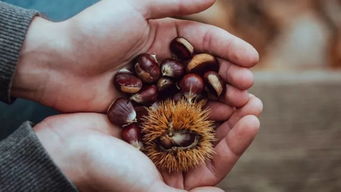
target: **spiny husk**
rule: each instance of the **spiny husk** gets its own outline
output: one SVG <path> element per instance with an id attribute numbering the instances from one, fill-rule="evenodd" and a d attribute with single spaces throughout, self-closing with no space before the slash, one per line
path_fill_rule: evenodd
<path id="1" fill-rule="evenodd" d="M 176 102 L 172 100 L 167 100 L 149 109 L 148 114 L 144 119 L 142 124 L 143 140 L 145 147 L 145 152 L 158 168 L 169 172 L 186 171 L 199 165 L 212 158 L 213 152 L 214 131 L 213 122 L 208 119 L 208 110 L 203 108 L 203 103 L 199 102 L 189 102 L 185 99 L 182 99 Z M 175 131 L 183 130 L 193 132 L 199 135 L 200 137 L 198 144 L 194 147 L 190 149 L 182 149 L 176 148 L 169 151 L 162 150 L 155 142 L 156 139 L 167 133 L 169 129 L 173 129 Z"/>

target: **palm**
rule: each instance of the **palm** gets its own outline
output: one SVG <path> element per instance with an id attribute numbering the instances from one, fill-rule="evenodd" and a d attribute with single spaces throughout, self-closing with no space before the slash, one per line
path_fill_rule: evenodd
<path id="1" fill-rule="evenodd" d="M 254 138 L 259 128 L 259 124 L 258 120 L 255 116 L 259 115 L 262 110 L 262 105 L 259 99 L 251 95 L 246 105 L 236 110 L 230 106 L 219 103 L 210 103 L 209 106 L 211 110 L 210 119 L 223 122 L 216 130 L 217 141 L 219 141 L 215 148 L 215 154 L 213 159 L 205 164 L 186 173 L 175 173 L 169 174 L 165 172 L 159 172 L 150 159 L 141 152 L 124 142 L 120 140 L 120 129 L 111 125 L 104 115 L 96 114 L 84 114 L 62 115 L 49 118 L 36 126 L 35 131 L 52 158 L 60 168 L 77 186 L 81 191 L 166 191 L 171 191 L 175 188 L 188 190 L 191 189 L 199 191 L 198 187 L 211 186 L 216 185 L 222 178 L 226 176 L 238 159 Z M 90 178 L 80 183 L 78 178 L 87 178 L 90 174 Z M 217 190 L 214 188 L 205 188 L 204 191 Z M 225 112 L 222 116 L 221 110 Z"/>
<path id="2" fill-rule="evenodd" d="M 103 112 L 117 95 L 112 85 L 112 79 L 115 72 L 118 68 L 128 64 L 137 55 L 141 53 L 146 52 L 157 54 L 160 60 L 171 56 L 168 47 L 170 41 L 177 36 L 183 36 L 189 40 L 196 48 L 199 51 L 211 52 L 219 57 L 222 66 L 220 72 L 224 79 L 229 82 L 231 86 L 230 93 L 226 101 L 231 105 L 240 106 L 245 104 L 247 95 L 245 89 L 249 88 L 252 84 L 252 77 L 251 73 L 247 68 L 252 66 L 257 62 L 258 58 L 257 54 L 252 47 L 241 40 L 229 34 L 225 31 L 215 27 L 194 22 L 172 19 L 155 19 L 152 15 L 145 12 L 137 5 L 143 1 L 119 1 L 108 0 L 100 2 L 89 8 L 70 20 L 65 22 L 66 25 L 74 28 L 70 38 L 74 49 L 71 53 L 72 56 L 77 58 L 77 62 L 73 59 L 65 62 L 58 65 L 62 80 L 58 88 L 53 88 L 59 90 L 57 97 L 54 90 L 52 96 L 48 97 L 47 101 L 42 101 L 42 103 L 53 107 L 62 111 L 94 111 Z M 75 65 L 76 62 L 77 67 L 69 67 Z M 154 17 L 160 17 L 163 15 L 158 15 Z"/>

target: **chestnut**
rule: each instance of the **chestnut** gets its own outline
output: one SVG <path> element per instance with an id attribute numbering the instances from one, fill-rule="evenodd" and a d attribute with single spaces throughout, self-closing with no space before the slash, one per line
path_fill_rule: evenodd
<path id="1" fill-rule="evenodd" d="M 158 80 L 157 85 L 159 92 L 159 100 L 167 99 L 167 98 L 171 97 L 179 91 L 176 85 L 172 79 L 165 77 L 163 77 Z"/>
<path id="2" fill-rule="evenodd" d="M 197 135 L 193 133 L 179 132 L 175 132 L 172 138 L 175 144 L 179 147 L 185 147 L 185 148 L 190 146 L 195 143 Z"/>
<path id="3" fill-rule="evenodd" d="M 182 79 L 179 84 L 179 86 L 181 90 L 181 92 L 186 93 L 197 95 L 201 93 L 203 91 L 204 87 L 204 81 L 199 75 L 192 73 L 188 73 L 190 74 L 186 74 Z"/>
<path id="4" fill-rule="evenodd" d="M 113 123 L 114 125 L 121 126 L 129 125 L 130 124 L 136 122 L 136 113 L 132 104 L 128 99 L 124 98 L 118 98 L 112 103 L 107 112 L 107 114 L 109 121 Z"/>
<path id="5" fill-rule="evenodd" d="M 132 74 L 127 72 L 118 72 L 114 77 L 114 84 L 117 89 L 124 93 L 130 93 L 128 94 L 136 93 L 141 90 L 143 84 L 141 80 L 139 78 Z"/>
<path id="6" fill-rule="evenodd" d="M 138 149 L 141 149 L 143 147 L 141 133 L 141 128 L 136 124 L 132 124 L 123 128 L 121 135 L 122 139 L 128 143 L 129 143 Z"/>
<path id="7" fill-rule="evenodd" d="M 206 86 L 210 92 L 211 93 L 217 97 L 219 97 L 221 96 L 225 89 L 225 84 L 221 77 L 217 72 L 213 71 L 209 71 L 204 74 L 204 78 L 206 85 Z"/>
<path id="8" fill-rule="evenodd" d="M 138 75 L 143 82 L 147 83 L 151 83 L 155 82 L 160 78 L 161 74 L 159 65 L 155 57 L 155 56 L 145 53 L 140 55 L 139 55 L 136 60 L 136 62 L 134 66 L 136 74 Z"/>
<path id="9" fill-rule="evenodd" d="M 156 139 L 155 143 L 159 146 L 161 150 L 167 151 L 178 148 L 186 149 L 193 148 L 196 146 L 199 140 L 199 136 L 196 134 L 192 132 L 184 131 L 177 131 L 163 135 Z"/>
<path id="10" fill-rule="evenodd" d="M 148 115 L 148 111 L 146 107 L 144 106 L 135 106 L 135 108 L 134 108 L 137 114 L 137 121 L 139 122 L 143 121 L 144 117 Z"/>
<path id="11" fill-rule="evenodd" d="M 158 90 L 156 85 L 151 85 L 144 88 L 139 92 L 131 96 L 130 99 L 135 102 L 141 104 L 148 104 L 152 103 L 156 101 L 158 96 Z"/>
<path id="12" fill-rule="evenodd" d="M 181 60 L 187 60 L 191 58 L 194 52 L 194 48 L 189 41 L 182 37 L 178 37 L 174 39 L 173 39 L 170 44 L 170 49 L 171 51 L 175 56 Z"/>
<path id="13" fill-rule="evenodd" d="M 187 71 L 193 73 L 197 73 L 201 75 L 203 74 L 207 71 L 218 71 L 219 69 L 219 65 L 217 59 L 213 56 L 207 53 L 200 53 L 202 54 L 197 54 L 193 56 L 193 57 L 189 62 L 187 66 Z"/>
<path id="14" fill-rule="evenodd" d="M 182 77 L 183 76 L 185 72 L 185 68 L 183 64 L 178 61 L 177 61 L 173 59 L 167 59 L 163 61 L 161 65 L 161 70 L 162 76 L 169 77 L 177 79 Z"/>
<path id="15" fill-rule="evenodd" d="M 175 85 L 173 81 L 172 80 L 168 78 L 163 77 L 159 79 L 157 83 L 157 86 L 159 91 L 163 91 Z"/>

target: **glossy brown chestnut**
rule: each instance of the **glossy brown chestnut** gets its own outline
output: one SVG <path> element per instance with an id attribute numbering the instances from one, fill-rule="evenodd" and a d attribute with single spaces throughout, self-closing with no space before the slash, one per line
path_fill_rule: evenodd
<path id="1" fill-rule="evenodd" d="M 132 124 L 123 128 L 122 133 L 121 131 L 121 136 L 123 140 L 137 148 L 140 149 L 143 147 L 141 133 L 141 128 L 136 124 Z"/>
<path id="2" fill-rule="evenodd" d="M 124 93 L 128 93 L 131 94 L 136 93 L 141 90 L 141 89 L 143 85 L 142 81 L 137 77 L 131 73 L 125 72 L 120 72 L 116 74 L 114 78 L 114 84 L 117 89 Z"/>
<path id="3" fill-rule="evenodd" d="M 139 123 L 143 121 L 144 117 L 146 117 L 148 115 L 148 111 L 146 107 L 144 106 L 138 106 L 134 107 L 134 108 L 137 114 L 137 120 Z"/>
<path id="4" fill-rule="evenodd" d="M 190 72 L 194 73 L 201 74 L 201 75 L 208 71 L 218 71 L 219 69 L 219 65 L 215 57 L 209 54 L 205 53 L 200 53 L 202 54 L 198 54 L 194 55 L 190 62 L 188 63 L 187 67 L 187 71 Z"/>
<path id="5" fill-rule="evenodd" d="M 123 98 L 119 98 L 115 100 L 109 108 L 107 112 L 108 119 L 115 125 L 120 126 L 125 126 L 130 124 L 136 122 L 136 113 L 132 104 L 128 99 Z"/>
<path id="6" fill-rule="evenodd" d="M 152 103 L 156 101 L 158 96 L 158 90 L 156 85 L 151 85 L 144 88 L 139 92 L 131 96 L 130 99 L 135 102 L 141 104 L 148 104 Z"/>
<path id="7" fill-rule="evenodd" d="M 163 150 L 167 151 L 172 149 L 173 148 L 178 148 L 187 149 L 195 147 L 197 145 L 199 138 L 199 137 L 197 134 L 189 132 L 183 131 L 178 131 L 180 132 L 175 132 L 171 134 L 167 134 L 160 137 L 156 140 L 156 144 L 159 145 L 160 149 Z"/>
<path id="8" fill-rule="evenodd" d="M 213 71 L 209 71 L 204 74 L 204 78 L 206 85 L 206 86 L 210 92 L 211 93 L 216 96 L 218 97 L 222 95 L 226 87 L 224 82 L 221 77 L 217 72 Z"/>
<path id="9" fill-rule="evenodd" d="M 175 86 L 175 84 L 171 79 L 164 77 L 163 77 L 159 79 L 157 83 L 158 90 L 160 91 L 164 91 L 171 88 L 171 87 Z"/>
<path id="10" fill-rule="evenodd" d="M 180 90 L 181 88 L 181 92 L 186 93 L 188 93 L 196 95 L 200 94 L 203 91 L 204 87 L 204 82 L 202 78 L 198 75 L 193 73 L 188 73 L 190 74 L 186 74 L 182 79 L 179 84 Z"/>
<path id="11" fill-rule="evenodd" d="M 139 55 L 136 60 L 135 67 L 134 65 L 135 71 L 136 73 L 143 82 L 147 83 L 151 83 L 155 82 L 160 78 L 161 74 L 159 65 L 157 62 L 157 61 L 154 56 L 150 54 L 145 53 L 140 55 Z"/>
<path id="12" fill-rule="evenodd" d="M 173 39 L 170 44 L 170 49 L 171 51 L 175 56 L 181 60 L 187 60 L 191 58 L 194 52 L 194 48 L 189 41 L 182 37 L 178 37 L 174 39 Z"/>
<path id="13" fill-rule="evenodd" d="M 163 77 L 158 80 L 157 85 L 159 92 L 159 100 L 163 100 L 171 97 L 179 91 L 179 90 L 176 85 L 172 79 L 165 77 Z"/>
<path id="14" fill-rule="evenodd" d="M 185 72 L 185 68 L 183 64 L 173 59 L 167 59 L 163 61 L 161 65 L 161 70 L 162 76 L 169 77 L 177 79 L 182 77 L 183 76 Z"/>

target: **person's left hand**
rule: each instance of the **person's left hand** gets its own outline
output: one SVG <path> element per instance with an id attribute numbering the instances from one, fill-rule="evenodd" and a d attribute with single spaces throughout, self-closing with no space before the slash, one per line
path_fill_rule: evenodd
<path id="1" fill-rule="evenodd" d="M 199 52 L 210 52 L 220 59 L 220 73 L 228 85 L 225 101 L 229 105 L 239 107 L 245 104 L 248 100 L 247 89 L 253 85 L 253 77 L 249 68 L 258 63 L 258 55 L 256 51 L 251 45 L 221 29 L 213 26 L 196 22 L 168 18 L 164 17 L 186 15 L 201 11 L 213 4 L 215 0 L 189 0 L 185 1 L 179 0 L 170 1 L 160 0 L 126 0 L 122 1 L 112 0 L 102 0 L 72 18 L 60 23 L 51 22 L 39 17 L 34 19 L 28 31 L 14 80 L 12 94 L 14 96 L 30 99 L 64 112 L 77 112 L 81 111 L 104 112 L 111 102 L 118 96 L 115 92 L 112 81 L 115 71 L 124 65 L 128 64 L 138 54 L 146 52 L 158 55 L 160 60 L 171 56 L 169 49 L 169 42 L 177 36 L 182 36 L 189 40 Z"/>
<path id="2" fill-rule="evenodd" d="M 217 128 L 216 135 L 218 141 L 215 147 L 215 154 L 212 160 L 186 173 L 184 172 L 169 174 L 165 172 L 159 172 L 150 159 L 141 152 L 119 139 L 121 130 L 110 123 L 104 115 L 91 113 L 61 115 L 50 117 L 35 126 L 34 129 L 41 142 L 55 163 L 68 178 L 77 186 L 80 191 L 98 191 L 133 192 L 137 191 L 142 192 L 179 192 L 184 190 L 194 192 L 218 192 L 222 191 L 214 186 L 228 174 L 239 158 L 251 143 L 259 129 L 259 121 L 257 117 L 262 110 L 262 104 L 259 99 L 251 95 L 248 103 L 241 108 L 236 110 L 228 106 L 210 104 L 211 111 L 210 118 L 213 120 L 219 120 L 224 122 Z M 220 115 L 223 110 L 225 115 Z"/>

